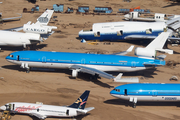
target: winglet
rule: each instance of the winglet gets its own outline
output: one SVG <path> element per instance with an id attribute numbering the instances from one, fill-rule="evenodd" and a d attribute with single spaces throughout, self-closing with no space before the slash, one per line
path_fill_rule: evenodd
<path id="1" fill-rule="evenodd" d="M 126 51 L 118 52 L 119 53 L 114 53 L 114 55 L 124 55 L 132 51 L 134 47 L 134 45 L 131 45 Z"/>
<path id="2" fill-rule="evenodd" d="M 138 77 L 125 78 L 121 78 L 123 74 L 124 73 L 119 73 L 117 77 L 114 78 L 114 82 L 129 82 L 138 83 L 139 81 Z"/>

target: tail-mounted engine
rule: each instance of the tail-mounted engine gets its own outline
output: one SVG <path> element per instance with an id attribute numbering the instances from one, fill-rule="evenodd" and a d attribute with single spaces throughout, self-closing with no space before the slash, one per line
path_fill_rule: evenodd
<path id="1" fill-rule="evenodd" d="M 135 55 L 141 57 L 155 58 L 156 56 L 156 51 L 155 50 L 151 50 L 144 48 L 137 47 L 136 49 L 135 47 Z"/>
<path id="2" fill-rule="evenodd" d="M 52 30 L 53 29 L 47 26 L 44 26 L 32 24 L 31 25 L 29 24 L 24 24 L 23 29 L 24 32 L 28 33 L 32 33 L 43 34 L 47 34 L 51 32 Z"/>

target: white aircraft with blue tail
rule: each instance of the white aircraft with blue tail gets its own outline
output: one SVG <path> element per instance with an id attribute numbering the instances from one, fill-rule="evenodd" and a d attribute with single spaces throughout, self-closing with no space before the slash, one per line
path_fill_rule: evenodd
<path id="1" fill-rule="evenodd" d="M 10 113 L 19 114 L 27 114 L 31 116 L 34 116 L 42 120 L 42 119 L 46 119 L 48 117 L 74 117 L 79 115 L 83 115 L 90 111 L 94 109 L 94 107 L 90 107 L 86 108 L 85 107 L 90 91 L 86 90 L 72 105 L 68 106 L 61 106 L 49 105 L 45 105 L 41 103 L 37 102 L 39 104 L 27 103 L 19 102 L 15 102 L 7 103 L 7 104 L 0 107 L 0 110 L 6 111 L 10 111 Z"/>
<path id="2" fill-rule="evenodd" d="M 173 52 L 172 50 L 164 49 L 162 49 L 170 33 L 166 32 L 163 32 L 145 48 L 139 48 L 139 47 L 135 49 L 135 55 L 139 56 L 138 57 L 126 56 L 124 56 L 126 53 L 131 52 L 134 46 L 132 46 L 126 51 L 118 53 L 112 54 L 98 54 L 76 53 L 61 52 L 39 51 L 22 51 L 16 52 L 9 54 L 6 58 L 6 60 L 10 62 L 22 66 L 20 67 L 26 69 L 29 71 L 31 67 L 45 68 L 68 69 L 72 70 L 72 75 L 73 77 L 77 77 L 79 71 L 80 72 L 88 73 L 95 76 L 104 77 L 108 79 L 115 79 L 113 80 L 120 82 L 124 80 L 121 79 L 122 73 L 121 73 L 116 77 L 112 76 L 112 75 L 105 72 L 105 71 L 126 72 L 140 71 L 152 68 L 159 66 L 165 65 L 165 61 L 164 60 L 165 56 L 161 55 L 160 56 L 156 56 L 156 51 L 161 51 L 166 52 L 172 54 Z M 133 81 L 138 82 L 137 78 Z M 130 83 L 133 80 L 129 80 Z M 128 82 L 128 80 L 124 81 Z"/>

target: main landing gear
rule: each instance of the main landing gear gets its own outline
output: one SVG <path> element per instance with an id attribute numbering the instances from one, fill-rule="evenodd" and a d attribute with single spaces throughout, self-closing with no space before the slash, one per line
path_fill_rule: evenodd
<path id="1" fill-rule="evenodd" d="M 129 101 L 133 103 L 133 106 L 131 107 L 136 108 L 137 100 L 137 98 L 130 97 L 130 100 Z"/>

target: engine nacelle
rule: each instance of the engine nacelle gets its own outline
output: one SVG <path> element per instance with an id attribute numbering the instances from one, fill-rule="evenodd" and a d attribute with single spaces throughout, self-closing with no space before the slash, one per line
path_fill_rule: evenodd
<path id="1" fill-rule="evenodd" d="M 24 32 L 29 33 L 43 34 L 47 34 L 52 31 L 52 29 L 47 27 L 42 26 L 33 24 L 29 25 L 31 24 L 24 24 L 23 29 Z"/>
<path id="2" fill-rule="evenodd" d="M 146 48 L 142 48 L 139 47 L 135 48 L 135 55 L 137 56 L 144 57 L 155 58 L 156 56 L 156 51 L 154 50 L 150 50 Z"/>
<path id="3" fill-rule="evenodd" d="M 77 77 L 78 73 L 78 70 L 72 70 L 72 77 Z"/>
<path id="4" fill-rule="evenodd" d="M 72 117 L 73 116 L 77 116 L 77 111 L 74 109 L 70 109 L 69 111 L 68 109 L 66 113 L 67 115 Z"/>

